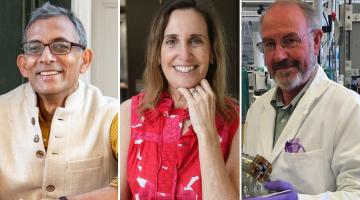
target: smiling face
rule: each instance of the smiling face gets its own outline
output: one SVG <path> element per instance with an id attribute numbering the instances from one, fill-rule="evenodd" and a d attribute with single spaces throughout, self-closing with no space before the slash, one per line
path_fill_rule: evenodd
<path id="1" fill-rule="evenodd" d="M 198 84 L 200 80 L 204 79 L 207 73 L 211 56 L 211 50 L 206 21 L 202 15 L 193 9 L 179 9 L 172 12 L 164 32 L 164 38 L 161 47 L 161 68 L 167 80 L 170 90 L 172 90 L 180 87 L 187 88 L 191 88 Z"/>
<path id="2" fill-rule="evenodd" d="M 308 33 L 311 31 L 306 22 L 305 16 L 299 7 L 295 5 L 278 5 L 269 10 L 266 14 L 261 25 L 261 34 L 264 41 L 274 41 L 276 44 L 276 48 L 270 51 L 265 51 L 264 55 L 265 57 L 265 63 L 271 75 L 280 88 L 286 91 L 291 91 L 304 85 L 315 71 L 316 58 L 320 45 L 322 32 L 317 30 L 312 33 Z M 284 48 L 280 45 L 280 41 L 286 37 L 297 37 L 303 39 L 301 43 L 297 47 L 289 49 Z"/>
<path id="3" fill-rule="evenodd" d="M 28 78 L 31 85 L 37 94 L 41 96 L 58 95 L 66 97 L 76 90 L 78 86 L 79 73 L 85 73 L 91 61 L 91 51 L 87 49 L 83 51 L 80 47 L 72 46 L 70 53 L 63 55 L 54 55 L 47 45 L 41 55 L 30 55 L 22 54 L 18 56 L 17 63 L 21 73 L 24 77 Z M 68 41 L 76 43 L 79 43 L 79 38 L 74 26 L 68 18 L 64 16 L 57 16 L 36 21 L 29 27 L 26 33 L 26 42 L 38 41 L 44 44 L 48 44 L 57 41 Z"/>

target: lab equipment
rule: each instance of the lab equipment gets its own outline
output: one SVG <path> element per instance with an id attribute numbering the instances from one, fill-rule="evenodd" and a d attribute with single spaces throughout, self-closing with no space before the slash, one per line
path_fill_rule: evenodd
<path id="1" fill-rule="evenodd" d="M 242 198 L 251 200 L 254 199 L 273 199 L 285 197 L 290 199 L 297 199 L 297 194 L 292 189 L 292 185 L 284 181 L 270 181 L 270 175 L 272 171 L 272 164 L 263 157 L 257 154 L 255 157 L 249 155 L 245 153 L 242 153 Z"/>
<path id="2" fill-rule="evenodd" d="M 271 193 L 266 195 L 255 197 L 246 198 L 246 200 L 298 200 L 298 196 L 296 192 L 294 191 L 292 186 L 290 183 L 283 181 L 278 180 L 276 181 L 270 181 L 265 183 L 265 187 L 270 190 L 274 191 L 278 191 L 279 192 Z"/>
<path id="3" fill-rule="evenodd" d="M 271 173 L 272 169 L 272 167 L 271 163 L 267 161 L 263 156 L 257 155 L 254 157 L 244 153 L 242 153 L 242 197 L 245 198 L 270 194 L 270 191 L 267 190 L 264 185 L 267 181 L 270 181 L 269 177 Z"/>

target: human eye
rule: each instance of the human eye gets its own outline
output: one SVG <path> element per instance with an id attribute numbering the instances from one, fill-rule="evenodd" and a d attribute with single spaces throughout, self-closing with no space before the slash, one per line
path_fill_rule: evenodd
<path id="1" fill-rule="evenodd" d="M 267 49 L 273 49 L 276 45 L 275 41 L 271 40 L 265 40 L 267 41 L 263 41 L 264 48 Z"/>
<path id="2" fill-rule="evenodd" d="M 190 42 L 192 46 L 198 46 L 202 44 L 203 42 L 203 40 L 199 37 L 194 37 L 192 38 L 191 38 Z"/>
<path id="3" fill-rule="evenodd" d="M 61 54 L 62 53 L 67 53 L 71 47 L 71 43 L 66 41 L 57 41 L 59 42 L 54 42 L 50 44 L 50 46 L 51 50 Z"/>
<path id="4" fill-rule="evenodd" d="M 290 37 L 287 37 L 282 40 L 282 43 L 284 47 L 292 48 L 296 46 L 300 43 L 300 39 L 298 37 L 294 36 Z"/>
<path id="5" fill-rule="evenodd" d="M 165 45 L 170 46 L 168 47 L 173 47 L 177 44 L 177 40 L 176 39 L 171 37 L 172 38 L 169 38 L 165 39 Z"/>
<path id="6" fill-rule="evenodd" d="M 43 44 L 39 42 L 28 42 L 23 45 L 24 51 L 27 54 L 36 54 L 40 52 L 42 52 L 43 46 Z"/>

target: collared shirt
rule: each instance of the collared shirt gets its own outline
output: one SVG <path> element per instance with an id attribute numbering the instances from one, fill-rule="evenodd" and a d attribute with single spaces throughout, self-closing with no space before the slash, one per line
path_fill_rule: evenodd
<path id="1" fill-rule="evenodd" d="M 116 114 L 111 124 L 110 131 L 110 142 L 113 154 L 117 161 L 118 159 L 118 114 Z M 118 188 L 118 177 L 115 177 L 111 183 L 110 182 L 110 186 Z"/>
<path id="2" fill-rule="evenodd" d="M 47 124 L 44 118 L 43 117 L 41 112 L 39 112 L 39 123 L 42 135 L 43 140 L 43 144 L 46 151 L 47 150 L 49 137 L 50 133 L 50 128 Z"/>
<path id="3" fill-rule="evenodd" d="M 296 107 L 296 106 L 309 87 L 312 81 L 313 81 L 314 75 L 313 76 L 302 89 L 292 100 L 287 106 L 283 102 L 282 92 L 278 86 L 270 102 L 276 112 L 275 125 L 274 131 L 273 146 L 274 146 L 280 135 L 287 123 Z"/>

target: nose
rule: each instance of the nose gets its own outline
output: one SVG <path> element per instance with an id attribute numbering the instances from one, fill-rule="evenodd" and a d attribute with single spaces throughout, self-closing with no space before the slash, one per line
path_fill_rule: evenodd
<path id="1" fill-rule="evenodd" d="M 49 47 L 50 46 L 45 46 L 43 51 L 40 57 L 40 60 L 38 60 L 42 63 L 49 64 L 53 62 L 55 62 L 55 57 L 53 53 L 51 51 Z"/>
<path id="2" fill-rule="evenodd" d="M 189 44 L 185 43 L 184 45 L 183 43 L 179 49 L 179 53 L 180 59 L 184 61 L 189 61 L 187 60 L 191 59 L 192 55 L 192 50 Z"/>
<path id="3" fill-rule="evenodd" d="M 278 61 L 276 62 L 286 59 L 288 56 L 288 54 L 285 48 L 284 48 L 279 44 L 277 44 L 274 51 L 274 57 L 275 61 Z"/>

